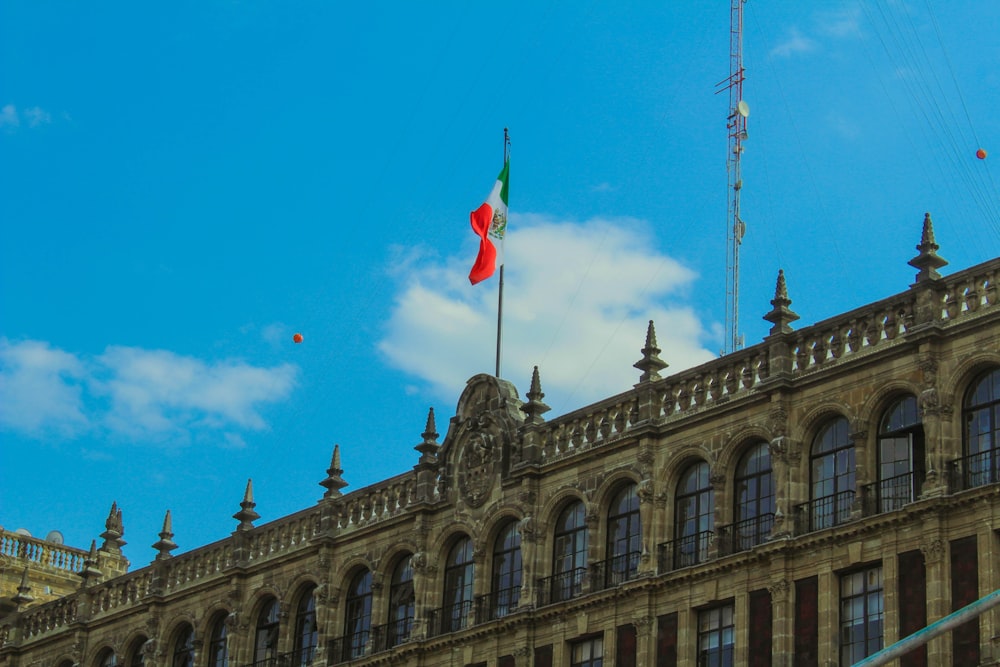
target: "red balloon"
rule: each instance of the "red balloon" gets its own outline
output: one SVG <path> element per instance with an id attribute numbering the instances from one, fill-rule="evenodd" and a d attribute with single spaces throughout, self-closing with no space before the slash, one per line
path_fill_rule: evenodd
<path id="1" fill-rule="evenodd" d="M 987 151 L 981 148 L 976 151 L 976 157 L 980 159 L 985 159 L 987 156 Z"/>
<path id="2" fill-rule="evenodd" d="M 293 342 L 297 344 L 302 342 L 303 340 L 303 336 L 299 333 L 295 333 L 293 336 Z"/>

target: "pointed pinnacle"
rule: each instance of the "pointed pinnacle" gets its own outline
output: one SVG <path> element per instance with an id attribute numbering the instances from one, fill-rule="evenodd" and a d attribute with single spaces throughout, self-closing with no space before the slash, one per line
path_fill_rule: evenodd
<path id="1" fill-rule="evenodd" d="M 657 346 L 653 320 L 650 320 L 647 329 L 645 346 L 641 351 L 644 357 L 637 362 L 632 366 L 643 372 L 640 374 L 640 383 L 645 383 L 660 379 L 659 371 L 669 367 L 668 363 L 659 358 L 659 353 L 662 351 Z"/>
<path id="2" fill-rule="evenodd" d="M 421 454 L 418 461 L 418 466 L 434 465 L 437 461 L 436 456 L 440 446 L 437 442 L 438 433 L 436 427 L 434 408 L 430 406 L 424 432 L 421 435 L 422 441 L 413 448 Z"/>
<path id="3" fill-rule="evenodd" d="M 528 401 L 521 406 L 521 410 L 526 416 L 526 422 L 530 424 L 537 424 L 543 422 L 542 414 L 552 409 L 542 401 L 545 395 L 542 391 L 538 366 L 536 365 L 533 369 L 531 382 L 529 391 L 526 394 Z"/>
<path id="4" fill-rule="evenodd" d="M 341 466 L 341 461 L 339 445 L 335 443 L 332 456 L 330 468 L 327 469 L 327 477 L 318 484 L 328 489 L 324 494 L 323 499 L 341 497 L 341 489 L 349 485 L 342 477 L 343 470 Z"/>
<path id="5" fill-rule="evenodd" d="M 231 517 L 241 522 L 237 527 L 237 531 L 243 531 L 252 529 L 254 527 L 252 522 L 261 517 L 254 510 L 255 504 L 253 497 L 252 479 L 248 479 L 243 501 L 240 504 L 241 510 Z"/>
<path id="6" fill-rule="evenodd" d="M 919 269 L 914 284 L 929 280 L 934 280 L 942 278 L 937 269 L 948 264 L 945 259 L 937 255 L 938 246 L 935 241 L 932 221 L 929 213 L 925 213 L 923 224 L 920 244 L 915 247 L 919 252 L 918 256 L 908 261 L 909 265 Z"/>
<path id="7" fill-rule="evenodd" d="M 774 308 L 762 318 L 774 324 L 768 334 L 789 333 L 793 330 L 789 323 L 799 319 L 798 315 L 789 308 L 791 301 L 788 296 L 786 281 L 783 269 L 779 269 L 775 290 L 775 296 L 770 302 Z"/>
<path id="8" fill-rule="evenodd" d="M 172 557 L 170 551 L 177 548 L 177 544 L 172 541 L 173 534 L 172 529 L 171 510 L 167 510 L 165 516 L 162 530 L 159 534 L 160 539 L 151 546 L 159 551 L 155 559 L 162 560 Z"/>

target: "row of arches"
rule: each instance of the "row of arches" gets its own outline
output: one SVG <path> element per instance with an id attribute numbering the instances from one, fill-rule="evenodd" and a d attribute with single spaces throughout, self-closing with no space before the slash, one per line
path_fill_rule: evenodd
<path id="1" fill-rule="evenodd" d="M 334 635 L 328 645 L 336 660 L 348 660 L 397 645 L 410 638 L 419 622 L 427 636 L 456 631 L 471 625 L 503 617 L 524 606 L 554 603 L 620 584 L 636 577 L 693 565 L 713 557 L 753 548 L 771 538 L 781 495 L 769 441 L 759 438 L 745 441 L 731 470 L 720 480 L 706 458 L 685 457 L 669 490 L 669 532 L 657 547 L 659 560 L 650 558 L 649 534 L 656 505 L 638 475 L 626 472 L 609 481 L 596 511 L 581 494 L 566 493 L 552 505 L 552 514 L 537 525 L 532 518 L 500 513 L 479 539 L 458 526 L 442 537 L 440 550 L 430 555 L 402 546 L 375 565 L 354 562 L 336 588 L 338 602 L 324 630 Z M 861 511 L 888 512 L 918 499 L 925 471 L 926 454 L 920 402 L 913 393 L 896 393 L 878 414 L 875 437 L 875 479 L 858 488 L 856 443 L 847 416 L 833 413 L 820 422 L 803 453 L 807 459 L 807 499 L 795 506 L 803 531 L 819 530 L 857 518 L 859 499 L 869 504 Z M 292 667 L 309 665 L 317 649 L 320 632 L 316 614 L 316 582 L 308 582 L 290 600 L 291 623 L 283 626 L 281 605 L 274 595 L 262 595 L 254 605 L 252 645 L 247 639 L 248 662 L 260 667 L 275 664 L 279 654 L 289 654 Z M 992 368 L 973 378 L 960 406 L 963 429 L 962 457 L 953 461 L 962 488 L 1000 482 L 1000 369 Z M 167 651 L 172 667 L 229 667 L 229 613 L 223 610 L 211 616 L 198 634 L 189 622 L 172 629 Z M 126 652 L 123 665 L 141 667 L 145 637 L 138 638 Z M 109 648 L 98 656 L 95 667 L 118 667 L 118 656 Z M 729 488 L 725 509 L 716 506 L 718 486 Z M 722 516 L 729 524 L 716 525 Z"/>

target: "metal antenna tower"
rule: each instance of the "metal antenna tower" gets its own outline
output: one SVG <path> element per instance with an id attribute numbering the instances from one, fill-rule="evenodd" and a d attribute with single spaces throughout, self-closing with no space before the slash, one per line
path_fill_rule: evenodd
<path id="1" fill-rule="evenodd" d="M 746 0 L 731 0 L 730 51 L 730 76 L 718 84 L 716 93 L 729 90 L 729 109 L 727 125 L 729 139 L 727 163 L 728 185 L 727 281 L 726 310 L 726 336 L 723 352 L 729 353 L 743 348 L 743 338 L 739 331 L 739 251 L 746 226 L 740 216 L 740 195 L 742 187 L 741 168 L 742 142 L 747 139 L 747 119 L 749 115 L 749 107 L 743 99 L 742 89 L 745 76 L 742 58 L 743 6 Z"/>

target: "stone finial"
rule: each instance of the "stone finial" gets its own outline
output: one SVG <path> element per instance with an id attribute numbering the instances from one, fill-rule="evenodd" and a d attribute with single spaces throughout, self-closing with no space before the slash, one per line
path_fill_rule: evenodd
<path id="1" fill-rule="evenodd" d="M 434 408 L 430 406 L 424 432 L 421 435 L 423 441 L 413 448 L 421 454 L 418 464 L 435 464 L 437 460 L 436 456 L 440 446 L 437 442 L 437 438 L 439 434 L 436 430 Z"/>
<path id="2" fill-rule="evenodd" d="M 31 587 L 29 583 L 29 567 L 25 566 L 17 589 L 17 593 L 10 599 L 17 607 L 18 612 L 25 606 L 31 603 L 35 599 L 30 594 Z"/>
<path id="3" fill-rule="evenodd" d="M 115 500 L 112 505 L 108 516 L 105 523 L 106 530 L 99 535 L 104 541 L 100 550 L 115 553 L 120 552 L 121 547 L 127 544 L 122 538 L 124 531 L 122 513 Z"/>
<path id="4" fill-rule="evenodd" d="M 231 517 L 240 522 L 236 531 L 247 531 L 254 527 L 252 522 L 260 518 L 260 515 L 254 511 L 256 503 L 254 502 L 253 495 L 252 479 L 248 479 L 245 491 L 244 497 L 240 504 L 241 510 Z"/>
<path id="5" fill-rule="evenodd" d="M 770 330 L 770 335 L 791 333 L 792 329 L 790 323 L 800 318 L 788 307 L 792 303 L 788 296 L 785 278 L 783 270 L 779 269 L 774 297 L 771 302 L 773 309 L 762 318 L 774 324 Z"/>
<path id="6" fill-rule="evenodd" d="M 154 560 L 164 560 L 172 557 L 170 551 L 176 549 L 177 545 L 172 540 L 173 536 L 171 514 L 170 510 L 167 510 L 165 516 L 162 530 L 159 534 L 160 539 L 151 546 L 159 552 Z"/>
<path id="7" fill-rule="evenodd" d="M 333 451 L 330 468 L 327 469 L 327 477 L 319 483 L 319 484 L 327 489 L 323 497 L 326 498 L 333 498 L 340 497 L 342 494 L 340 490 L 349 485 L 342 477 L 343 470 L 341 464 L 339 445 L 335 444 Z"/>
<path id="8" fill-rule="evenodd" d="M 642 350 L 643 358 L 636 362 L 633 366 L 641 371 L 640 379 L 640 383 L 645 383 L 660 379 L 659 371 L 669 366 L 669 364 L 658 357 L 661 350 L 657 345 L 653 321 L 651 319 L 648 324 L 645 346 Z"/>
<path id="9" fill-rule="evenodd" d="M 532 376 L 530 388 L 526 394 L 527 402 L 522 405 L 520 409 L 526 416 L 526 422 L 530 424 L 538 424 L 544 421 L 541 415 L 551 409 L 549 406 L 542 401 L 545 395 L 541 389 L 538 366 L 534 366 Z"/>
<path id="10" fill-rule="evenodd" d="M 82 580 L 82 586 L 85 587 L 89 585 L 92 580 L 98 580 L 103 576 L 103 572 L 98 567 L 98 556 L 96 544 L 96 540 L 92 540 L 88 556 L 84 559 L 82 570 L 78 573 Z"/>
<path id="11" fill-rule="evenodd" d="M 919 252 L 918 256 L 908 261 L 909 265 L 918 269 L 915 284 L 928 280 L 936 280 L 942 278 L 937 269 L 949 263 L 935 253 L 939 248 L 935 241 L 931 216 L 929 212 L 924 217 L 921 239 L 921 243 L 915 247 Z"/>

